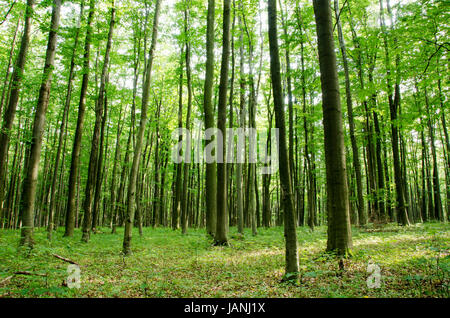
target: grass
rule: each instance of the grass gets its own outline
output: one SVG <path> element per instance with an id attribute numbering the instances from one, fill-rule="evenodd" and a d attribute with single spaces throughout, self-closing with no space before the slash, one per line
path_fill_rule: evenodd
<path id="1" fill-rule="evenodd" d="M 450 253 L 450 228 L 449 224 L 427 223 L 403 228 L 393 224 L 363 229 L 353 229 L 353 256 L 344 261 L 345 270 L 340 272 L 337 259 L 323 251 L 326 245 L 326 227 L 319 227 L 312 232 L 307 228 L 298 228 L 300 278 L 297 284 L 280 282 L 284 273 L 284 241 L 282 228 L 259 229 L 258 235 L 253 237 L 247 228 L 244 238 L 238 236 L 235 227 L 230 230 L 230 247 L 212 247 L 212 240 L 204 234 L 204 230 L 190 229 L 188 234 L 183 236 L 180 232 L 161 228 L 145 228 L 141 238 L 135 230 L 132 242 L 133 255 L 124 258 L 121 253 L 123 229 L 118 229 L 118 234 L 110 234 L 109 228 L 102 228 L 98 234 L 92 234 L 90 243 L 80 243 L 81 233 L 78 229 L 73 238 L 63 238 L 63 228 L 58 229 L 51 242 L 47 242 L 45 229 L 35 229 L 36 248 L 29 250 L 18 247 L 20 231 L 0 230 L 0 297 L 449 297 Z M 68 263 L 56 258 L 51 255 L 56 254 L 75 261 L 80 265 L 81 283 L 80 289 L 67 287 Z M 381 275 L 380 288 L 369 288 L 366 281 L 371 274 L 367 271 L 369 262 L 379 265 Z M 20 270 L 46 276 L 28 275 L 13 275 Z"/>

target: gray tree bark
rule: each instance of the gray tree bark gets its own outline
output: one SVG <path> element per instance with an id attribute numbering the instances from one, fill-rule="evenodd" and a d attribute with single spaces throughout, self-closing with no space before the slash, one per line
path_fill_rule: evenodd
<path id="1" fill-rule="evenodd" d="M 214 117 L 212 101 L 212 93 L 214 78 L 214 26 L 215 4 L 215 0 L 208 0 L 207 25 L 206 48 L 206 68 L 204 90 L 204 106 L 205 126 L 205 130 L 214 127 Z M 207 163 L 206 166 L 205 180 L 206 186 L 205 198 L 206 202 L 206 227 L 207 233 L 213 236 L 216 230 L 217 214 L 216 198 L 217 192 L 216 163 Z M 207 140 L 205 146 L 209 145 L 213 140 Z"/>
<path id="2" fill-rule="evenodd" d="M 22 225 L 20 245 L 24 245 L 33 246 L 34 211 L 39 164 L 42 145 L 42 140 L 45 124 L 46 112 L 48 107 L 56 49 L 57 33 L 59 28 L 61 5 L 61 0 L 53 0 L 53 4 L 52 15 L 47 47 L 43 77 L 39 93 L 38 102 L 36 108 L 33 126 L 33 130 L 31 143 L 27 161 L 28 162 L 25 173 L 25 178 L 23 182 L 23 192 L 21 198 Z"/>
<path id="3" fill-rule="evenodd" d="M 331 251 L 333 250 L 342 256 L 346 254 L 352 246 L 351 231 L 349 209 L 347 176 L 346 169 L 342 113 L 340 101 L 339 84 L 337 70 L 332 27 L 332 18 L 330 0 L 314 0 L 314 9 L 317 33 L 319 58 L 321 77 L 323 118 L 327 188 L 328 224 L 328 233 L 327 250 Z"/>
<path id="4" fill-rule="evenodd" d="M 90 157 L 88 171 L 88 177 L 86 182 L 84 206 L 84 215 L 82 233 L 82 242 L 88 242 L 90 238 L 92 215 L 92 207 L 93 195 L 97 174 L 99 151 L 99 146 L 101 129 L 103 117 L 104 105 L 106 90 L 107 75 L 109 64 L 109 60 L 112 43 L 112 39 L 115 21 L 115 14 L 114 1 L 111 9 L 111 13 L 108 37 L 104 60 L 100 81 L 100 85 L 98 98 L 96 102 L 96 110 L 95 108 L 96 118 L 91 143 Z"/>
<path id="5" fill-rule="evenodd" d="M 279 131 L 278 149 L 279 159 L 279 167 L 281 190 L 282 199 L 284 211 L 284 234 L 286 246 L 285 257 L 286 261 L 285 268 L 285 279 L 290 280 L 296 280 L 298 276 L 298 257 L 296 229 L 293 200 L 291 190 L 291 181 L 286 140 L 285 113 L 282 92 L 280 68 L 280 62 L 277 31 L 277 15 L 276 0 L 268 0 L 268 7 L 269 40 L 270 52 L 270 67 L 272 83 L 275 119 L 276 127 Z"/>
<path id="6" fill-rule="evenodd" d="M 35 0 L 27 0 L 25 11 L 25 22 L 20 47 L 11 78 L 11 86 L 8 103 L 3 116 L 3 123 L 0 132 L 0 206 L 2 206 L 4 189 L 4 183 L 7 166 L 7 157 L 9 146 L 10 135 L 15 116 L 17 104 L 18 104 L 22 81 L 29 45 L 31 33 L 31 24 L 34 11 Z"/>
<path id="7" fill-rule="evenodd" d="M 133 160 L 128 188 L 127 209 L 127 213 L 125 221 L 125 227 L 123 245 L 123 253 L 127 255 L 131 254 L 131 248 L 132 230 L 134 218 L 135 206 L 136 184 L 139 167 L 144 134 L 147 122 L 147 112 L 151 80 L 151 74 L 155 49 L 157 41 L 159 16 L 160 10 L 161 0 L 157 0 L 156 3 L 153 23 L 152 38 L 145 74 L 145 81 L 143 89 L 141 116 L 133 157 Z"/>
<path id="8" fill-rule="evenodd" d="M 86 103 L 87 90 L 89 81 L 90 61 L 90 53 L 92 30 L 92 23 L 95 10 L 95 0 L 90 0 L 89 7 L 89 13 L 87 23 L 87 27 L 84 50 L 83 63 L 83 73 L 79 103 L 77 123 L 72 151 L 72 155 L 68 185 L 68 193 L 66 213 L 66 227 L 64 236 L 69 237 L 73 236 L 75 223 L 75 214 L 77 209 L 76 204 L 76 200 L 77 176 L 78 176 L 82 137 L 84 122 L 84 118 Z"/>
<path id="9" fill-rule="evenodd" d="M 223 144 L 218 146 L 222 148 L 221 162 L 217 162 L 217 222 L 215 235 L 214 237 L 215 245 L 228 245 L 227 228 L 227 180 L 226 175 L 227 167 L 225 162 L 226 156 L 226 117 L 228 74 L 230 50 L 230 0 L 224 0 L 223 9 L 223 30 L 222 55 L 219 90 L 218 109 L 218 122 L 217 126 L 218 130 L 222 132 Z"/>

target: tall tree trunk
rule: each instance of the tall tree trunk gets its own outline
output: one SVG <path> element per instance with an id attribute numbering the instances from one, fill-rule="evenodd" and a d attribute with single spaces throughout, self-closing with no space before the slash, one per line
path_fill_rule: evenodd
<path id="1" fill-rule="evenodd" d="M 82 233 L 82 241 L 88 242 L 90 238 L 90 233 L 92 224 L 92 208 L 93 194 L 95 187 L 95 181 L 97 177 L 99 154 L 99 146 L 101 129 L 103 117 L 106 90 L 107 76 L 109 64 L 109 59 L 115 20 L 115 14 L 114 1 L 112 4 L 108 38 L 102 70 L 100 81 L 100 86 L 95 110 L 96 116 L 91 143 L 90 157 L 85 192 L 85 198 L 83 206 L 84 210 L 84 219 Z"/>
<path id="2" fill-rule="evenodd" d="M 11 86 L 8 103 L 4 113 L 2 127 L 0 131 L 0 206 L 2 206 L 4 189 L 4 183 L 7 166 L 7 159 L 11 129 L 13 124 L 20 93 L 23 76 L 29 45 L 31 33 L 31 24 L 34 11 L 35 0 L 27 0 L 25 11 L 25 23 L 20 47 L 11 78 Z"/>
<path id="3" fill-rule="evenodd" d="M 176 163 L 176 177 L 174 203 L 172 213 L 172 226 L 173 230 L 178 229 L 180 216 L 182 207 L 181 205 L 182 203 L 182 168 L 183 164 L 183 162 Z M 180 60 L 180 69 L 179 82 L 178 119 L 178 128 L 182 130 L 183 120 L 183 76 L 183 50 L 184 52 L 183 45 L 181 49 Z M 181 146 L 183 136 L 180 133 L 178 143 Z M 178 150 L 181 151 L 181 149 Z"/>
<path id="4" fill-rule="evenodd" d="M 283 10 L 281 4 L 281 0 L 279 0 L 281 18 L 283 27 L 283 31 L 285 38 L 285 49 L 286 71 L 286 75 L 288 99 L 288 112 L 289 134 L 289 164 L 290 174 L 294 183 L 293 185 L 295 188 L 294 157 L 294 139 L 293 116 L 293 101 L 291 72 L 290 59 L 290 44 L 288 32 L 287 17 L 284 16 Z M 294 198 L 294 210 L 295 208 L 295 193 L 294 188 L 291 190 Z"/>
<path id="5" fill-rule="evenodd" d="M 114 214 L 112 228 L 112 234 L 116 234 L 116 228 L 118 224 L 121 224 L 121 220 L 123 213 L 123 204 L 122 206 L 123 201 L 126 178 L 129 170 L 128 166 L 129 162 L 129 156 L 130 152 L 129 150 L 132 138 L 133 130 L 130 126 L 125 153 L 125 155 L 122 167 L 122 171 L 120 177 L 120 182 L 118 190 L 117 199 L 115 204 L 116 206 L 113 212 Z"/>
<path id="6" fill-rule="evenodd" d="M 3 108 L 5 100 L 5 96 L 9 94 L 12 82 L 10 80 L 9 82 L 10 68 L 13 59 L 16 42 L 17 35 L 19 31 L 19 27 L 21 19 L 19 18 L 17 22 L 14 34 L 11 41 L 10 47 L 8 63 L 6 69 L 5 76 L 3 84 L 2 93 L 0 101 L 0 119 L 1 117 Z"/>
<path id="7" fill-rule="evenodd" d="M 155 151 L 154 170 L 155 170 L 154 193 L 153 200 L 154 204 L 154 208 L 152 222 L 152 226 L 155 227 L 158 223 L 157 221 L 159 217 L 159 211 L 161 208 L 161 197 L 159 197 L 159 193 L 162 189 L 160 191 L 159 176 L 159 172 L 160 158 L 159 160 L 160 145 L 159 122 L 161 107 L 161 103 L 158 103 L 157 110 L 155 139 L 156 139 Z M 161 223 L 161 218 L 160 221 Z"/>
<path id="8" fill-rule="evenodd" d="M 120 158 L 120 138 L 123 127 L 122 120 L 122 104 L 119 113 L 119 119 L 117 127 L 116 138 L 115 152 L 113 162 L 113 169 L 111 174 L 110 189 L 110 194 L 109 211 L 111 220 L 111 229 L 116 222 L 117 209 L 116 194 L 116 180 L 117 168 Z"/>
<path id="9" fill-rule="evenodd" d="M 268 26 L 270 53 L 270 66 L 273 94 L 276 127 L 279 131 L 278 146 L 279 167 L 282 197 L 284 212 L 284 234 L 286 246 L 285 261 L 286 259 L 285 270 L 286 274 L 284 279 L 291 280 L 296 280 L 298 276 L 298 255 L 295 217 L 291 189 L 291 181 L 288 158 L 288 151 L 286 143 L 286 134 L 284 104 L 282 94 L 281 78 L 280 71 L 280 62 L 277 31 L 277 15 L 276 0 L 268 0 Z"/>
<path id="10" fill-rule="evenodd" d="M 185 14 L 184 28 L 185 32 L 186 40 L 185 46 L 186 50 L 185 54 L 186 68 L 186 72 L 188 92 L 188 100 L 186 120 L 186 130 L 190 132 L 190 122 L 192 103 L 192 89 L 190 55 L 191 55 L 189 37 L 189 8 L 185 8 L 184 14 Z M 184 165 L 183 189 L 182 204 L 182 233 L 185 234 L 187 233 L 188 220 L 188 203 L 187 199 L 188 187 L 188 176 L 189 176 L 191 149 L 190 138 L 186 138 L 186 147 Z M 188 6 L 187 2 L 185 5 Z"/>
<path id="11" fill-rule="evenodd" d="M 311 173 L 311 169 L 308 169 L 310 163 L 308 152 L 308 128 L 307 121 L 306 98 L 306 83 L 305 66 L 304 43 L 303 23 L 301 14 L 300 9 L 297 1 L 296 6 L 296 13 L 298 28 L 300 32 L 300 48 L 301 70 L 301 78 L 303 114 L 304 146 L 303 161 L 304 165 L 303 170 L 304 172 L 298 196 L 299 196 L 298 213 L 299 214 L 298 221 L 299 226 L 303 226 L 305 222 L 305 182 L 308 177 L 306 173 L 307 168 L 310 175 Z"/>
<path id="12" fill-rule="evenodd" d="M 212 101 L 212 94 L 214 79 L 214 28 L 215 6 L 215 0 L 208 0 L 207 24 L 206 47 L 206 67 L 204 89 L 204 103 L 205 129 L 214 128 L 214 117 Z M 216 163 L 212 162 L 213 163 L 206 163 L 205 184 L 206 190 L 205 194 L 206 206 L 206 227 L 207 233 L 213 236 L 216 230 L 217 216 L 216 196 L 217 194 Z M 207 140 L 205 146 L 214 143 L 213 139 Z"/>
<path id="13" fill-rule="evenodd" d="M 229 128 L 233 130 L 234 122 L 234 92 L 235 70 L 235 50 L 234 33 L 236 22 L 236 15 L 235 0 L 233 0 L 233 19 L 231 29 L 231 75 L 230 84 L 229 105 Z M 229 226 L 235 225 L 235 213 L 236 211 L 234 203 L 234 198 L 233 183 L 234 163 L 230 161 L 227 161 L 227 178 L 228 190 L 227 190 L 229 194 L 228 198 L 229 220 Z M 234 151 L 233 138 L 234 140 L 234 134 L 230 134 L 227 142 L 229 146 L 230 151 L 228 153 L 228 157 L 231 158 Z"/>
<path id="14" fill-rule="evenodd" d="M 97 167 L 96 170 L 95 191 L 93 204 L 92 221 L 91 228 L 94 233 L 96 232 L 97 226 L 102 226 L 103 222 L 99 222 L 100 211 L 101 189 L 104 177 L 106 173 L 106 168 L 104 164 L 104 157 L 106 157 L 108 141 L 109 127 L 106 136 L 106 149 L 104 149 L 105 139 L 105 129 L 106 123 L 108 116 L 108 99 L 105 93 L 104 102 L 104 113 L 102 119 L 100 135 L 100 141 Z M 108 72 L 106 83 L 110 82 L 109 81 L 109 74 Z"/>
<path id="15" fill-rule="evenodd" d="M 159 17 L 161 0 L 156 0 L 152 34 L 152 40 L 149 52 L 147 66 L 146 64 L 145 81 L 143 89 L 141 116 L 133 157 L 133 160 L 128 188 L 127 209 L 127 213 L 125 223 L 125 227 L 123 245 L 123 253 L 127 255 L 131 254 L 131 248 L 132 230 L 134 218 L 135 206 L 136 183 L 140 160 L 144 134 L 147 122 L 147 112 L 151 80 L 151 74 L 155 48 L 157 40 L 158 28 L 158 21 Z"/>
<path id="16" fill-rule="evenodd" d="M 167 215 L 166 211 L 166 207 L 164 203 L 165 201 L 165 183 L 167 170 L 168 156 L 165 156 L 164 163 L 162 168 L 161 185 L 160 184 L 161 191 L 160 189 L 159 205 L 160 215 L 159 220 L 159 224 L 165 227 L 167 226 L 167 221 L 166 217 Z"/>
<path id="17" fill-rule="evenodd" d="M 256 103 L 256 96 L 253 72 L 253 45 L 250 31 L 247 24 L 244 12 L 244 8 L 241 1 L 242 20 L 244 23 L 245 30 L 247 35 L 249 56 L 248 59 L 249 68 L 248 77 L 250 92 L 248 104 L 249 116 L 249 120 L 248 127 L 250 128 L 249 143 L 249 153 L 248 176 L 247 188 L 248 194 L 247 208 L 253 236 L 257 235 L 256 208 L 256 191 L 255 187 L 256 173 L 256 155 L 257 151 L 256 146 Z"/>
<path id="18" fill-rule="evenodd" d="M 18 182 L 18 177 L 20 173 L 20 169 L 16 168 L 21 165 L 20 164 L 22 160 L 22 153 L 23 143 L 19 142 L 16 142 L 13 159 L 12 166 L 12 172 L 9 184 L 6 198 L 4 206 L 0 207 L 0 216 L 1 228 L 11 228 L 14 221 L 14 206 L 15 196 L 18 195 L 16 191 L 16 184 L 20 182 Z M 19 141 L 21 137 L 21 130 L 18 130 L 16 134 L 16 140 Z M 21 122 L 21 117 L 19 114 L 18 119 L 18 124 L 20 128 Z M 6 183 L 6 180 L 3 181 Z"/>
<path id="19" fill-rule="evenodd" d="M 95 8 L 96 0 L 90 0 L 89 7 L 89 12 L 87 22 L 87 28 L 85 40 L 83 62 L 83 73 L 79 103 L 77 123 L 74 140 L 68 185 L 68 193 L 66 213 L 66 227 L 64 236 L 69 237 L 73 236 L 75 222 L 76 204 L 76 198 L 77 178 L 80 162 L 81 145 L 84 122 L 84 117 L 86 105 L 86 97 L 89 80 L 90 62 L 90 54 L 92 31 L 92 24 Z"/>
<path id="20" fill-rule="evenodd" d="M 433 201 L 434 203 L 433 210 L 430 211 L 433 219 L 437 220 L 444 221 L 440 191 L 439 171 L 437 162 L 437 158 L 435 144 L 435 138 L 432 120 L 431 117 L 430 105 L 429 103 L 427 89 L 425 85 L 424 92 L 426 109 L 427 117 L 428 130 L 430 138 L 431 143 L 430 143 L 433 162 L 433 174 L 432 178 L 433 182 Z"/>
<path id="21" fill-rule="evenodd" d="M 238 17 L 238 23 L 240 28 L 239 41 L 240 45 L 239 52 L 239 72 L 240 76 L 239 85 L 239 116 L 238 125 L 241 130 L 245 127 L 245 88 L 244 67 L 243 32 L 241 14 Z M 240 154 L 238 154 L 238 159 L 236 165 L 236 187 L 237 223 L 238 233 L 244 236 L 244 209 L 243 186 L 243 167 L 242 160 Z"/>
<path id="22" fill-rule="evenodd" d="M 344 139 L 341 106 L 340 101 L 339 86 L 332 28 L 332 17 L 330 4 L 330 0 L 314 0 L 314 9 L 317 31 L 319 59 L 321 76 L 323 117 L 325 152 L 327 191 L 328 219 L 328 232 L 327 251 L 335 250 L 341 256 L 346 255 L 352 247 L 352 242 L 349 209 L 347 176 L 346 173 Z"/>
<path id="23" fill-rule="evenodd" d="M 78 24 L 75 36 L 74 45 L 72 51 L 72 55 L 70 65 L 67 87 L 63 116 L 61 121 L 57 152 L 55 158 L 54 164 L 53 165 L 54 169 L 52 179 L 52 183 L 50 193 L 50 202 L 48 226 L 47 228 L 48 234 L 48 239 L 51 240 L 54 225 L 53 218 L 56 207 L 56 198 L 58 175 L 59 166 L 63 144 L 66 135 L 65 130 L 71 99 L 72 89 L 74 74 L 76 51 L 78 44 L 80 29 L 81 22 L 84 9 L 84 0 L 80 6 L 80 11 Z"/>
<path id="24" fill-rule="evenodd" d="M 53 0 L 53 4 L 52 15 L 47 47 L 43 76 L 39 94 L 38 102 L 36 108 L 33 126 L 33 133 L 30 148 L 27 168 L 26 169 L 25 178 L 23 182 L 23 190 L 21 200 L 22 221 L 23 219 L 20 244 L 23 245 L 33 246 L 34 209 L 40 157 L 42 145 L 42 139 L 44 130 L 46 113 L 48 107 L 56 49 L 57 33 L 59 28 L 61 5 L 61 0 Z"/>
<path id="25" fill-rule="evenodd" d="M 222 149 L 222 154 L 218 156 L 217 169 L 217 222 L 214 240 L 216 245 L 228 245 L 227 228 L 227 192 L 226 159 L 226 117 L 228 74 L 229 65 L 230 47 L 230 0 L 224 0 L 223 9 L 223 29 L 222 56 L 220 78 L 218 108 L 218 119 L 217 128 L 222 134 L 222 143 L 218 142 L 219 147 Z"/>
<path id="26" fill-rule="evenodd" d="M 361 168 L 359 158 L 359 153 L 356 139 L 355 134 L 355 126 L 353 116 L 353 107 L 350 84 L 349 71 L 346 48 L 340 19 L 341 11 L 339 8 L 339 0 L 334 0 L 334 6 L 335 14 L 337 21 L 338 36 L 343 63 L 344 68 L 345 80 L 346 99 L 348 120 L 349 121 L 350 135 L 352 150 L 353 167 L 355 171 L 356 178 L 357 196 L 357 202 L 358 216 L 364 214 L 364 209 L 363 192 L 362 183 Z"/>
<path id="27" fill-rule="evenodd" d="M 380 0 L 380 25 L 382 30 L 385 49 L 385 61 L 387 76 L 387 82 L 388 98 L 391 122 L 392 148 L 394 168 L 394 176 L 396 191 L 396 204 L 398 219 L 402 225 L 409 225 L 409 221 L 405 203 L 405 199 L 403 185 L 403 179 L 400 162 L 399 145 L 399 134 L 397 120 L 398 112 L 398 108 L 400 101 L 400 96 L 399 75 L 397 71 L 394 98 L 393 96 L 391 80 L 391 72 L 389 52 L 386 29 L 384 19 L 383 0 Z M 397 53 L 396 60 L 396 64 L 398 65 L 399 56 Z"/>
<path id="28" fill-rule="evenodd" d="M 428 211 L 427 201 L 426 180 L 426 168 L 427 170 L 426 161 L 426 150 L 427 148 L 424 133 L 425 128 L 421 116 L 420 121 L 420 129 L 421 151 L 421 196 L 420 195 L 421 215 L 422 219 L 425 223 L 428 219 L 428 215 L 427 211 Z M 418 107 L 418 112 L 420 113 L 422 112 L 420 104 L 417 100 L 418 92 L 417 82 L 415 78 L 415 86 L 416 92 L 415 97 L 415 101 Z"/>
<path id="29" fill-rule="evenodd" d="M 267 228 L 271 227 L 271 207 L 270 188 L 271 174 L 263 174 L 263 209 L 262 213 L 263 217 L 263 226 Z M 270 109 L 270 96 L 267 100 L 267 105 L 269 117 L 268 121 L 269 125 L 268 130 L 268 135 L 266 145 L 265 161 L 268 169 L 271 164 L 270 160 L 271 156 L 271 151 L 272 145 L 271 140 L 272 136 L 271 133 L 272 125 L 273 113 Z"/>

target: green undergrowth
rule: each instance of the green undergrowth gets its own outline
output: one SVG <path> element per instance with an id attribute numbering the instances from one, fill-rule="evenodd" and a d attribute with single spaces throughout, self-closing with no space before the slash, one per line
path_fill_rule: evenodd
<path id="1" fill-rule="evenodd" d="M 235 227 L 230 229 L 230 247 L 215 247 L 211 238 L 206 236 L 203 229 L 190 229 L 186 236 L 177 231 L 161 228 L 145 228 L 141 238 L 136 228 L 132 241 L 132 255 L 125 257 L 121 254 L 123 230 L 119 228 L 117 234 L 110 234 L 109 228 L 103 228 L 96 234 L 92 234 L 90 243 L 81 243 L 81 231 L 77 229 L 73 238 L 63 238 L 63 228 L 58 229 L 51 242 L 47 241 L 45 229 L 35 229 L 35 247 L 31 250 L 18 247 L 20 231 L 0 230 L 0 297 L 449 297 L 450 255 L 450 228 L 448 224 L 429 223 L 402 227 L 392 224 L 361 229 L 353 228 L 353 242 L 352 257 L 343 260 L 344 270 L 340 269 L 338 259 L 324 251 L 326 244 L 326 227 L 318 227 L 312 232 L 307 228 L 297 228 L 300 265 L 298 283 L 281 283 L 284 272 L 284 240 L 282 227 L 259 229 L 257 236 L 251 236 L 251 229 L 246 229 L 244 237 L 238 235 Z M 67 283 L 69 263 L 55 257 L 54 254 L 71 260 L 80 265 L 80 288 L 68 288 Z M 376 282 L 374 264 L 379 270 L 379 285 L 369 289 L 367 281 Z M 14 274 L 25 271 L 28 275 Z"/>

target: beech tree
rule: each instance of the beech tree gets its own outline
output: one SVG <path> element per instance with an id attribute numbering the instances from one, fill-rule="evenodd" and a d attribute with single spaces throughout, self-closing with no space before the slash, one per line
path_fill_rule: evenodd
<path id="1" fill-rule="evenodd" d="M 218 143 L 218 145 L 221 149 L 221 154 L 217 155 L 221 162 L 217 163 L 217 223 L 214 239 L 216 245 L 228 245 L 227 226 L 227 222 L 228 218 L 227 213 L 227 195 L 226 156 L 226 105 L 227 99 L 228 77 L 229 60 L 230 50 L 230 24 L 231 0 L 224 0 L 223 9 L 223 28 L 222 51 L 222 55 L 220 75 L 219 95 L 218 104 L 218 117 L 217 128 L 222 134 L 222 144 Z"/>
<path id="2" fill-rule="evenodd" d="M 284 110 L 284 105 L 282 95 L 279 52 L 277 33 L 277 13 L 276 0 L 269 0 L 268 5 L 269 38 L 270 50 L 270 66 L 274 104 L 275 122 L 275 127 L 279 129 L 279 134 L 277 148 L 278 146 L 280 172 L 281 192 L 284 211 L 284 234 L 286 245 L 286 253 L 285 278 L 288 280 L 296 280 L 298 275 L 298 256 L 294 209 L 292 198 L 290 174 L 288 160 L 288 152 L 286 144 L 286 134 Z"/>
<path id="3" fill-rule="evenodd" d="M 130 173 L 130 179 L 128 189 L 127 208 L 123 245 L 123 253 L 128 256 L 131 252 L 131 245 L 133 221 L 134 220 L 136 187 L 137 174 L 139 167 L 144 135 L 144 131 L 147 123 L 147 113 L 150 90 L 151 76 L 154 54 L 157 41 L 159 16 L 160 12 L 161 0 L 157 0 L 155 6 L 152 31 L 152 39 L 148 55 L 148 59 L 144 75 L 145 79 L 143 89 L 140 124 L 133 156 L 133 161 Z"/>
<path id="4" fill-rule="evenodd" d="M 23 222 L 21 236 L 21 245 L 33 246 L 34 208 L 36 192 L 36 187 L 42 143 L 42 139 L 44 130 L 46 112 L 48 107 L 56 49 L 57 32 L 59 27 L 61 6 L 61 0 L 53 0 L 52 16 L 48 40 L 43 77 L 39 93 L 38 103 L 36 108 L 33 126 L 33 134 L 27 160 L 28 163 L 23 184 L 23 193 L 21 199 L 21 205 Z"/>
<path id="5" fill-rule="evenodd" d="M 327 240 L 327 250 L 336 250 L 338 254 L 343 255 L 347 254 L 352 247 L 352 242 L 349 209 L 347 176 L 346 172 L 342 115 L 340 100 L 339 86 L 332 28 L 332 18 L 330 0 L 314 0 L 314 11 L 316 22 L 320 68 L 322 91 L 322 100 L 324 131 L 325 157 L 326 162 L 327 190 L 328 242 Z"/>
<path id="6" fill-rule="evenodd" d="M 89 5 L 89 11 L 87 21 L 87 28 L 84 45 L 83 66 L 83 73 L 80 96 L 78 108 L 78 115 L 75 136 L 73 145 L 68 187 L 68 192 L 66 216 L 65 236 L 73 236 L 75 224 L 76 203 L 75 198 L 80 156 L 81 148 L 81 140 L 83 132 L 85 108 L 86 108 L 86 97 L 89 80 L 90 63 L 90 59 L 92 23 L 94 15 L 96 0 L 90 0 Z"/>
<path id="7" fill-rule="evenodd" d="M 11 87 L 9 90 L 9 99 L 3 117 L 2 127 L 0 133 L 0 207 L 3 202 L 3 195 L 4 191 L 3 186 L 6 173 L 6 162 L 8 153 L 10 134 L 15 116 L 17 105 L 19 100 L 20 92 L 24 71 L 29 45 L 31 33 L 31 25 L 35 2 L 34 0 L 27 0 L 24 18 L 24 28 L 19 51 L 11 78 Z"/>
<path id="8" fill-rule="evenodd" d="M 205 70 L 204 97 L 203 105 L 204 113 L 205 130 L 209 129 L 214 127 L 214 115 L 213 111 L 212 98 L 214 79 L 214 32 L 215 10 L 215 0 L 208 0 L 207 22 L 206 39 L 206 63 Z M 206 163 L 206 173 L 205 177 L 206 191 L 205 195 L 206 207 L 206 225 L 208 234 L 214 235 L 216 228 L 216 195 L 217 180 L 216 177 L 216 162 Z M 206 142 L 206 146 L 213 142 L 214 142 L 214 139 Z"/>
<path id="9" fill-rule="evenodd" d="M 86 183 L 84 206 L 83 233 L 82 239 L 84 242 L 88 242 L 90 237 L 91 223 L 96 223 L 96 218 L 92 216 L 92 210 L 93 192 L 95 188 L 95 178 L 99 179 L 97 173 L 100 168 L 99 163 L 99 157 L 102 152 L 101 148 L 99 147 L 100 139 L 100 133 L 103 119 L 104 105 L 106 96 L 106 89 L 107 75 L 109 64 L 109 57 L 111 49 L 115 18 L 115 14 L 114 1 L 111 2 L 111 12 L 107 44 L 102 70 L 100 82 L 100 86 L 95 110 L 96 118 L 92 137 L 89 163 L 88 176 Z"/>

